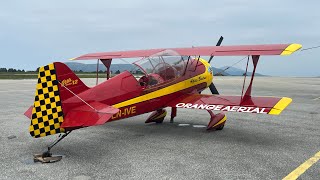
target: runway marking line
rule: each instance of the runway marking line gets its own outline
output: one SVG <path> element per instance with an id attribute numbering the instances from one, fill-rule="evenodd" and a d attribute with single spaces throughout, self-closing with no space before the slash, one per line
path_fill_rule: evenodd
<path id="1" fill-rule="evenodd" d="M 183 126 L 181 127 L 190 126 L 190 124 L 189 124 L 180 124 L 177 126 Z"/>
<path id="2" fill-rule="evenodd" d="M 30 92 L 34 90 L 0 90 L 0 93 L 4 93 L 17 92 L 26 92 L 30 91 Z"/>
<path id="3" fill-rule="evenodd" d="M 284 176 L 283 180 L 294 180 L 296 179 L 301 175 L 314 164 L 320 159 L 320 151 L 318 152 L 312 157 L 306 161 L 302 164 L 289 174 L 285 177 Z"/>
<path id="4" fill-rule="evenodd" d="M 206 128 L 208 126 L 202 125 L 193 125 L 194 128 Z"/>
<path id="5" fill-rule="evenodd" d="M 312 99 L 315 100 L 319 100 L 320 98 L 319 96 L 318 98 Z"/>

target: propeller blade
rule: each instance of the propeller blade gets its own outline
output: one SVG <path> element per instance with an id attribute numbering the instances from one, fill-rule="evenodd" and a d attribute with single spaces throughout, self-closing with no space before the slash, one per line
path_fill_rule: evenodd
<path id="1" fill-rule="evenodd" d="M 209 88 L 212 94 L 216 94 L 219 95 L 219 93 L 217 89 L 213 83 L 212 82 L 209 86 Z"/>
<path id="2" fill-rule="evenodd" d="M 224 36 L 221 36 L 218 41 L 216 45 L 216 46 L 220 46 L 224 38 L 222 37 Z M 214 56 L 211 56 L 209 59 L 208 63 L 210 63 Z"/>
<path id="3" fill-rule="evenodd" d="M 224 38 L 225 37 L 221 36 L 218 41 L 216 45 L 216 46 L 220 46 Z"/>

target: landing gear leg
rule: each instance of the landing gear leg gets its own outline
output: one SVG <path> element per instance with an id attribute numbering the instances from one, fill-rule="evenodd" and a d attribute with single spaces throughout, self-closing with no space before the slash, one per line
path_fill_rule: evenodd
<path id="1" fill-rule="evenodd" d="M 49 147 L 48 145 L 48 150 L 45 152 L 41 154 L 35 154 L 34 157 L 34 162 L 50 163 L 60 161 L 62 158 L 62 156 L 53 156 L 51 152 L 50 151 L 51 149 L 63 139 L 71 133 L 71 131 L 69 131 L 63 134 L 60 134 L 58 139 L 53 142 Z"/>
<path id="2" fill-rule="evenodd" d="M 222 112 L 217 114 L 215 114 L 210 110 L 208 110 L 208 111 L 210 115 L 211 116 L 210 121 L 207 127 L 207 130 L 222 130 L 224 127 L 224 125 L 227 119 L 226 115 Z"/>
<path id="3" fill-rule="evenodd" d="M 176 117 L 177 113 L 177 107 L 172 107 L 171 112 L 170 124 L 171 123 L 175 122 L 174 121 L 174 117 Z"/>

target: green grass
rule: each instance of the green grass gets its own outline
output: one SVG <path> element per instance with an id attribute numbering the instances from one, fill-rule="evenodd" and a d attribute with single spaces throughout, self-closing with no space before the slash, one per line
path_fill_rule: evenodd
<path id="1" fill-rule="evenodd" d="M 25 74 L 9 73 L 1 73 L 0 75 L 0 79 L 35 79 L 37 78 L 37 74 Z"/>

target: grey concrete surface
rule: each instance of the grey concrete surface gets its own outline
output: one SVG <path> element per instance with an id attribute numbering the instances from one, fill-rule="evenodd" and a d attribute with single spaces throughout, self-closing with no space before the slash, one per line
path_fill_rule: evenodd
<path id="1" fill-rule="evenodd" d="M 170 124 L 168 115 L 163 124 L 144 124 L 147 114 L 119 121 L 108 123 L 102 126 L 85 128 L 73 132 L 51 151 L 56 154 L 61 154 L 65 156 L 60 162 L 48 164 L 33 163 L 32 158 L 34 153 L 41 153 L 57 136 L 53 136 L 37 139 L 32 138 L 28 132 L 29 120 L 22 114 L 33 102 L 36 80 L 0 80 L 0 144 L 0 179 L 281 179 L 320 150 L 320 78 L 286 78 L 256 77 L 254 86 L 253 95 L 260 96 L 285 96 L 293 98 L 293 102 L 280 116 L 234 113 L 227 113 L 228 118 L 225 128 L 221 131 L 207 132 L 204 127 L 195 127 L 191 125 L 207 125 L 210 116 L 206 111 L 185 109 L 178 109 L 178 115 L 175 119 L 175 123 Z M 221 94 L 239 95 L 241 91 L 242 77 L 216 77 L 215 82 Z M 303 179 L 320 179 L 320 162 L 317 162 L 299 178 Z M 85 83 L 93 85 L 94 79 L 85 79 Z M 179 124 L 192 124 L 189 126 L 179 126 Z"/>

